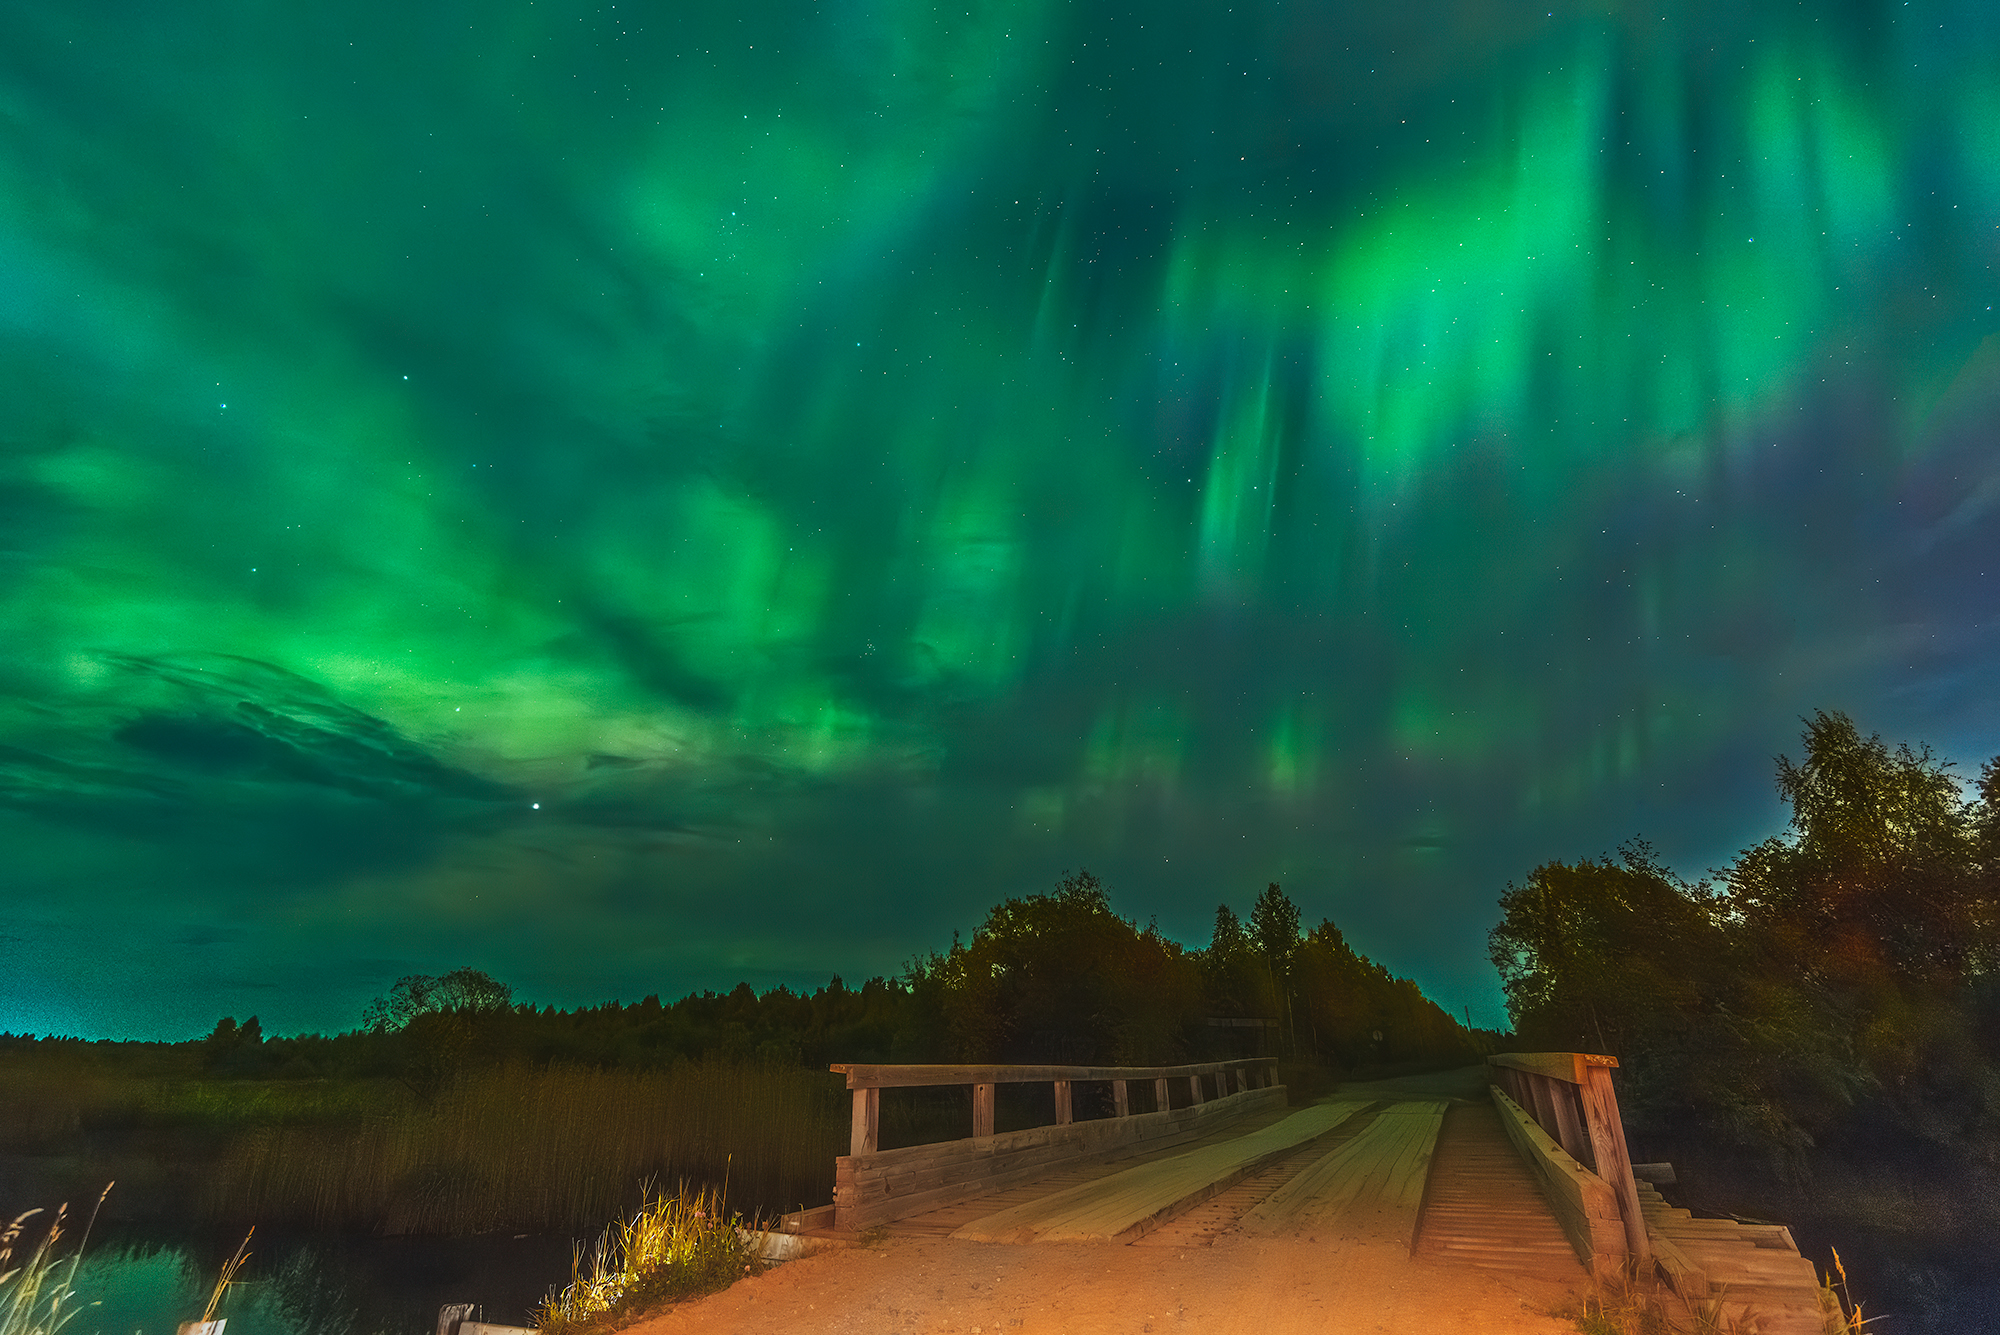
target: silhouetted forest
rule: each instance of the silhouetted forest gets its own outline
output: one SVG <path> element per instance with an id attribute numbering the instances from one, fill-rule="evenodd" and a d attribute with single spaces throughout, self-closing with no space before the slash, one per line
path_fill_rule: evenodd
<path id="1" fill-rule="evenodd" d="M 475 968 L 404 978 L 366 1008 L 352 1032 L 268 1037 L 257 1019 L 223 1018 L 207 1037 L 172 1045 L 0 1037 L 0 1198 L 73 1195 L 119 1177 L 118 1211 L 186 1209 L 211 1217 L 415 1233 L 593 1225 L 624 1207 L 645 1178 L 730 1183 L 746 1207 L 786 1209 L 830 1199 L 832 1160 L 846 1146 L 848 1101 L 828 1062 L 1009 1061 L 1157 1065 L 1236 1055 L 1274 1055 L 1296 1100 L 1314 1098 L 1342 1071 L 1475 1060 L 1478 1042 L 1416 988 L 1353 951 L 1330 921 L 1308 931 L 1278 885 L 1267 887 L 1244 918 L 1220 905 L 1210 945 L 1191 950 L 1117 914 L 1097 878 L 1078 871 L 1052 889 L 997 904 L 971 938 L 913 961 L 902 976 L 849 986 L 838 977 L 806 996 L 780 986 L 560 1010 L 515 1003 L 508 985 Z M 885 1111 L 885 1135 L 904 1143 L 965 1134 L 966 1108 L 900 1094 Z"/>
<path id="2" fill-rule="evenodd" d="M 1807 719 L 1802 760 L 1777 759 L 1777 789 L 1792 808 L 1791 826 L 1695 884 L 1675 876 L 1639 841 L 1612 857 L 1543 865 L 1505 892 L 1491 944 L 1521 1048 L 1603 1050 L 1621 1058 L 1621 1100 L 1633 1138 L 1697 1154 L 1732 1148 L 1788 1186 L 1796 1206 L 1937 1232 L 1992 1223 L 2000 1148 L 2000 762 L 1990 762 L 1967 788 L 1926 747 L 1890 746 L 1838 712 Z"/>
<path id="3" fill-rule="evenodd" d="M 1192 950 L 1115 913 L 1098 878 L 1084 870 L 1063 878 L 1052 891 L 1010 899 L 993 908 L 971 939 L 913 960 L 902 977 L 849 986 L 838 976 L 808 995 L 781 986 L 759 993 L 750 987 L 563 1010 L 514 1003 L 510 987 L 477 969 L 405 978 L 367 1007 L 356 1030 L 335 1035 L 265 1036 L 258 1019 L 223 1018 L 206 1038 L 183 1044 L 112 1044 L 0 1036 L 0 1051 L 27 1048 L 118 1051 L 149 1070 L 270 1079 L 394 1077 L 425 1093 L 466 1067 L 508 1061 L 644 1070 L 681 1062 L 746 1061 L 823 1069 L 830 1062 L 1038 1061 L 1086 1064 L 1168 1064 L 1259 1051 L 1336 1068 L 1476 1056 L 1471 1035 L 1416 987 L 1354 951 L 1330 920 L 1303 932 L 1297 908 L 1274 883 L 1255 902 L 1246 921 L 1221 904 L 1210 946 Z M 1270 1027 L 1212 1025 L 1211 1019 L 1263 1019 Z"/>

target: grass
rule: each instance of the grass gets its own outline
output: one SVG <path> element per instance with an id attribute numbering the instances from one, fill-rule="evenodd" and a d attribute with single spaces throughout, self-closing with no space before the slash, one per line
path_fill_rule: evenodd
<path id="1" fill-rule="evenodd" d="M 1685 1304 L 1689 1320 L 1684 1323 L 1671 1318 L 1657 1288 L 1628 1280 L 1622 1283 L 1593 1284 L 1592 1292 L 1576 1302 L 1548 1313 L 1571 1321 L 1580 1335 L 1745 1335 L 1758 1327 L 1753 1314 L 1746 1313 L 1743 1319 L 1730 1318 L 1725 1312 L 1726 1291 L 1718 1289 L 1705 1300 Z M 1838 1284 L 1831 1275 L 1823 1278 L 1820 1297 L 1824 1335 L 1863 1335 L 1865 1326 L 1880 1318 L 1863 1317 L 1860 1307 L 1851 1301 L 1844 1266 L 1835 1250 L 1834 1263 Z"/>
<path id="2" fill-rule="evenodd" d="M 1831 1274 L 1823 1276 L 1820 1298 L 1825 1335 L 1862 1335 L 1866 1326 L 1880 1317 L 1863 1317 L 1861 1305 L 1852 1301 L 1845 1270 L 1836 1248 L 1832 1252 L 1835 1271 L 1838 1275 L 1838 1287 Z"/>
<path id="3" fill-rule="evenodd" d="M 739 1216 L 725 1213 L 723 1194 L 712 1189 L 691 1190 L 684 1184 L 672 1196 L 651 1196 L 633 1216 L 606 1229 L 595 1246 L 587 1273 L 580 1247 L 573 1260 L 571 1284 L 547 1299 L 535 1316 L 542 1335 L 590 1335 L 613 1330 L 663 1304 L 718 1291 L 760 1266 L 746 1241 Z"/>
<path id="4" fill-rule="evenodd" d="M 9 1270 L 8 1265 L 30 1219 L 43 1212 L 38 1209 L 26 1211 L 0 1231 L 0 1335 L 53 1335 L 72 1320 L 78 1311 L 73 1282 L 82 1246 L 64 1262 L 56 1253 L 56 1245 L 63 1235 L 68 1205 L 64 1204 L 58 1210 L 25 1262 Z M 108 1183 L 98 1201 L 99 1208 L 112 1187 Z"/>

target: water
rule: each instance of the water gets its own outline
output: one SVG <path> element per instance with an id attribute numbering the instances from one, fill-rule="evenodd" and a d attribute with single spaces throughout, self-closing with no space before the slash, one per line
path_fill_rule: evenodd
<path id="1" fill-rule="evenodd" d="M 457 1302 L 479 1303 L 475 1318 L 505 1324 L 532 1325 L 531 1312 L 552 1286 L 569 1280 L 573 1241 L 568 1235 L 488 1236 L 455 1239 L 347 1237 L 303 1234 L 266 1236 L 261 1229 L 250 1242 L 251 1255 L 215 1314 L 227 1319 L 227 1335 L 431 1335 L 441 1305 Z M 200 1317 L 222 1266 L 241 1236 L 190 1241 L 114 1235 L 93 1237 L 75 1274 L 75 1290 L 85 1304 L 63 1335 L 173 1335 L 177 1325 Z"/>

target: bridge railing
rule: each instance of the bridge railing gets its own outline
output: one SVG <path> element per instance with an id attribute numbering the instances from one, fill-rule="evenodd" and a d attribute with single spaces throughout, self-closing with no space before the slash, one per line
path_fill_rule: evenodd
<path id="1" fill-rule="evenodd" d="M 1615 1198 L 1628 1254 L 1649 1268 L 1652 1251 L 1610 1073 L 1619 1060 L 1607 1055 L 1562 1052 L 1494 1055 L 1486 1058 L 1493 1081 L 1569 1155 L 1609 1186 Z"/>
<path id="2" fill-rule="evenodd" d="M 1044 1083 L 1053 1084 L 1056 1126 L 1072 1124 L 1072 1089 L 1077 1082 L 1110 1082 L 1116 1117 L 1130 1116 L 1129 1084 L 1135 1081 L 1153 1083 L 1156 1110 L 1169 1108 L 1171 1084 L 1185 1079 L 1194 1105 L 1208 1101 L 1203 1081 L 1213 1079 L 1219 1097 L 1247 1089 L 1267 1087 L 1275 1082 L 1276 1058 L 1252 1058 L 1167 1067 L 1111 1067 L 1012 1065 L 902 1065 L 832 1064 L 829 1071 L 845 1074 L 854 1098 L 849 1154 L 874 1153 L 878 1147 L 880 1114 L 879 1094 L 882 1088 L 964 1086 L 972 1087 L 972 1137 L 991 1137 L 994 1133 L 995 1088 L 999 1084 Z"/>
<path id="3" fill-rule="evenodd" d="M 854 1101 L 849 1154 L 835 1159 L 835 1206 L 787 1216 L 784 1228 L 860 1229 L 1029 1180 L 1061 1164 L 1189 1139 L 1254 1109 L 1284 1105 L 1285 1093 L 1275 1080 L 1276 1058 L 1248 1058 L 1173 1066 L 1139 1067 L 1028 1065 L 903 1065 L 833 1064 L 830 1070 L 845 1074 Z M 879 1149 L 882 1088 L 969 1086 L 972 1112 L 969 1137 L 890 1150 Z M 1053 1087 L 1055 1124 L 996 1134 L 993 1120 L 997 1085 L 1047 1083 Z M 1073 1115 L 1073 1086 L 1093 1081 L 1111 1085 L 1113 1116 L 1076 1122 Z M 1134 1114 L 1130 1086 L 1151 1082 L 1153 1110 Z M 1173 1107 L 1174 1086 L 1187 1090 L 1187 1103 Z"/>

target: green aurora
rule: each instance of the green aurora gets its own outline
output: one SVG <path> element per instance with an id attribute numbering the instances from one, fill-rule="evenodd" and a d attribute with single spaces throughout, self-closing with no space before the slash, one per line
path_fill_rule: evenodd
<path id="1" fill-rule="evenodd" d="M 1695 876 L 1781 823 L 1769 762 L 1818 706 L 1975 763 L 2000 749 L 1994 580 L 2000 497 L 2000 11 L 1985 3 L 1252 3 L 816 0 L 294 6 L 77 0 L 0 14 L 0 973 L 0 1030 L 181 1038 L 255 1011 L 269 1032 L 348 1027 L 396 975 L 475 964 L 555 1004 L 888 972 L 1070 866 L 1097 870 L 1123 911 L 1201 945 L 1218 898 L 1242 908 L 1269 881 L 1454 1009 L 1501 1021 L 1483 939 L 1506 881 L 1642 833 Z"/>

